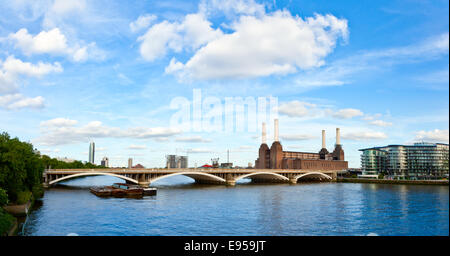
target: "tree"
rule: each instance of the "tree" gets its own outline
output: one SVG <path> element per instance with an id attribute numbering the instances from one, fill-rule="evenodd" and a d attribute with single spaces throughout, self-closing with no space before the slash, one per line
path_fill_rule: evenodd
<path id="1" fill-rule="evenodd" d="M 0 189 L 0 208 L 5 205 L 8 204 L 8 196 L 5 190 L 1 188 Z"/>
<path id="2" fill-rule="evenodd" d="M 7 192 L 8 197 L 10 202 L 15 202 L 19 193 L 26 191 L 32 191 L 35 186 L 41 186 L 41 179 L 44 168 L 39 155 L 35 151 L 31 143 L 22 142 L 17 138 L 12 139 L 7 133 L 2 133 L 0 136 L 0 187 Z"/>

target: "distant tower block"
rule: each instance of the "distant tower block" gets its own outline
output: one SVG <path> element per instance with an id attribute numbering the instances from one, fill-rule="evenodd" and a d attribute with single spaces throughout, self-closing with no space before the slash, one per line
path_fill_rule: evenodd
<path id="1" fill-rule="evenodd" d="M 262 124 L 262 144 L 266 144 L 267 139 L 266 136 L 267 136 L 266 129 L 266 124 L 264 121 Z"/>
<path id="2" fill-rule="evenodd" d="M 128 168 L 132 168 L 133 167 L 132 162 L 133 162 L 132 158 L 129 158 L 128 161 Z"/>
<path id="3" fill-rule="evenodd" d="M 326 136 L 325 138 L 326 134 L 325 136 L 325 130 L 322 130 L 322 148 L 326 148 Z"/>
<path id="4" fill-rule="evenodd" d="M 274 122 L 274 141 L 278 142 L 279 140 L 279 124 L 278 119 L 275 119 Z"/>
<path id="5" fill-rule="evenodd" d="M 336 145 L 341 145 L 340 140 L 340 128 L 336 128 Z"/>
<path id="6" fill-rule="evenodd" d="M 91 142 L 89 148 L 89 163 L 94 164 L 95 162 L 95 143 L 93 142 Z"/>

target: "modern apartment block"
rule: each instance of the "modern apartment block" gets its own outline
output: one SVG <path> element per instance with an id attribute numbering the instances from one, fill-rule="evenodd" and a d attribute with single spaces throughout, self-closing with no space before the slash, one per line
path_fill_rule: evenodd
<path id="1" fill-rule="evenodd" d="M 449 145 L 440 143 L 426 143 L 423 142 L 412 145 L 390 145 L 383 147 L 377 147 L 362 149 L 361 162 L 363 173 L 360 177 L 373 178 L 377 178 L 380 173 L 388 177 L 396 179 L 436 179 L 448 177 L 449 171 L 448 163 L 449 151 Z"/>
<path id="2" fill-rule="evenodd" d="M 103 159 L 101 161 L 101 166 L 108 167 L 109 167 L 109 161 L 108 157 L 103 157 Z"/>
<path id="3" fill-rule="evenodd" d="M 186 156 L 168 155 L 166 157 L 166 167 L 169 168 L 188 168 L 188 157 Z"/>

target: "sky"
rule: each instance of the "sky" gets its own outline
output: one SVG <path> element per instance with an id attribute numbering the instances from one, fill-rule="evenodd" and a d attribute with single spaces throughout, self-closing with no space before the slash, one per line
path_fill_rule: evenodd
<path id="1" fill-rule="evenodd" d="M 89 141 L 94 141 L 96 146 L 95 161 L 98 165 L 103 157 L 108 157 L 111 166 L 127 166 L 128 158 L 147 167 L 164 167 L 166 154 L 188 155 L 190 167 L 211 163 L 212 157 L 226 163 L 228 150 L 230 161 L 239 166 L 254 164 L 261 141 L 261 122 L 267 123 L 267 144 L 274 140 L 273 118 L 279 118 L 279 137 L 285 151 L 319 152 L 321 148 L 321 130 L 326 130 L 326 147 L 332 152 L 335 142 L 335 128 L 340 127 L 342 144 L 349 167 L 360 168 L 360 149 L 391 144 L 411 144 L 416 142 L 449 143 L 449 3 L 445 0 L 428 1 L 406 0 L 382 1 L 256 1 L 252 0 L 150 1 L 24 0 L 12 1 L 0 0 L 0 131 L 29 142 L 44 155 L 88 161 Z M 244 112 L 227 112 L 227 99 L 256 103 L 256 109 L 268 115 L 254 115 L 253 107 L 244 108 Z M 238 128 L 237 113 L 244 113 L 243 129 Z M 267 104 L 272 98 L 276 104 Z"/>

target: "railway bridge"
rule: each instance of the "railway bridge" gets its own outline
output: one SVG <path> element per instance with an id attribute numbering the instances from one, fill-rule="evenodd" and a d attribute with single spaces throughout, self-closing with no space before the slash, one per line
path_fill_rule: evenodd
<path id="1" fill-rule="evenodd" d="M 79 177 L 105 175 L 120 178 L 130 183 L 138 184 L 143 187 L 148 187 L 150 184 L 162 179 L 179 175 L 183 175 L 194 179 L 197 183 L 214 184 L 224 184 L 233 186 L 238 180 L 246 178 L 250 179 L 254 182 L 283 182 L 295 184 L 302 179 L 317 179 L 327 181 L 336 181 L 338 170 L 322 170 L 276 169 L 233 169 L 211 168 L 212 169 L 198 168 L 168 169 L 166 168 L 141 169 L 135 168 L 128 169 L 122 168 L 103 168 L 101 169 L 46 169 L 43 174 L 43 178 L 44 186 L 48 187 L 62 181 Z"/>

